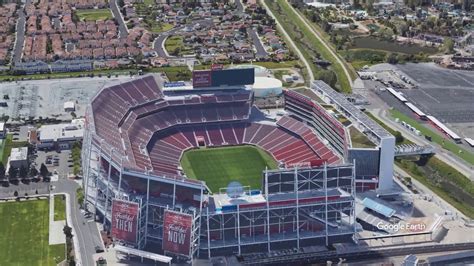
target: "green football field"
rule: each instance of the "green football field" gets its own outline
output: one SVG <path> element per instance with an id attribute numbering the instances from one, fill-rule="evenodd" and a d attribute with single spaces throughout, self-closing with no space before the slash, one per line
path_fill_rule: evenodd
<path id="1" fill-rule="evenodd" d="M 253 189 L 261 189 L 262 171 L 267 167 L 270 169 L 277 169 L 277 163 L 268 153 L 254 146 L 238 146 L 234 147 L 207 148 L 191 150 L 184 153 L 181 163 L 184 171 L 188 177 L 205 181 L 211 191 L 215 193 L 219 192 L 219 188 L 225 188 L 231 181 L 237 181 L 245 186 L 249 186 Z"/>
<path id="2" fill-rule="evenodd" d="M 1 223 L 0 230 L 0 265 L 11 265 L 15 266 L 32 265 L 46 266 L 55 265 L 60 261 L 64 260 L 65 256 L 65 244 L 54 245 L 50 246 L 48 242 L 49 235 L 49 200 L 29 200 L 31 201 L 17 202 L 0 203 L 0 219 Z"/>

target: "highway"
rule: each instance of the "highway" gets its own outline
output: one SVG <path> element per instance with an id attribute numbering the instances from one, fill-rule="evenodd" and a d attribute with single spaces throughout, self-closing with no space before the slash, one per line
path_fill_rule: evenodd
<path id="1" fill-rule="evenodd" d="M 18 13 L 18 20 L 16 26 L 16 36 L 15 41 L 14 48 L 12 52 L 12 63 L 17 63 L 21 61 L 22 55 L 22 51 L 24 43 L 25 35 L 25 27 L 26 15 L 24 9 L 26 4 L 30 4 L 31 0 L 26 0 L 26 3 L 21 5 L 21 8 L 17 11 Z"/>
<path id="2" fill-rule="evenodd" d="M 52 193 L 67 193 L 70 197 L 70 205 L 72 225 L 71 225 L 75 230 L 77 241 L 79 245 L 79 251 L 81 255 L 81 265 L 86 266 L 91 266 L 95 265 L 92 257 L 95 252 L 95 247 L 100 245 L 103 249 L 101 237 L 95 222 L 87 220 L 79 207 L 76 196 L 76 189 L 79 188 L 79 184 L 74 181 L 65 179 L 60 179 L 59 181 L 51 183 L 55 187 Z"/>
<path id="3" fill-rule="evenodd" d="M 128 36 L 128 29 L 126 25 L 123 17 L 121 13 L 120 12 L 118 5 L 117 0 L 110 0 L 109 2 L 110 8 L 114 17 L 118 23 L 119 31 L 119 37 L 120 39 L 125 38 Z"/>

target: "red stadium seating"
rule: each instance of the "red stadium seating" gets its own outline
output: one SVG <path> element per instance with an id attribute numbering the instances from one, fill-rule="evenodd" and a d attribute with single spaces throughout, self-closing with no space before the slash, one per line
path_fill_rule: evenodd
<path id="1" fill-rule="evenodd" d="M 340 158 L 324 145 L 313 131 L 303 123 L 290 117 L 284 116 L 278 121 L 277 125 L 253 123 L 247 121 L 250 115 L 253 96 L 251 91 L 218 91 L 212 93 L 170 97 L 164 97 L 153 77 L 147 77 L 107 88 L 94 98 L 92 105 L 94 127 L 97 135 L 113 147 L 127 155 L 128 159 L 124 163 L 131 169 L 153 171 L 153 173 L 180 179 L 180 159 L 184 151 L 199 146 L 197 138 L 202 138 L 206 146 L 238 145 L 245 144 L 256 145 L 269 152 L 276 160 L 289 164 L 294 163 L 309 162 L 316 159 L 322 159 L 332 163 L 338 162 Z"/>

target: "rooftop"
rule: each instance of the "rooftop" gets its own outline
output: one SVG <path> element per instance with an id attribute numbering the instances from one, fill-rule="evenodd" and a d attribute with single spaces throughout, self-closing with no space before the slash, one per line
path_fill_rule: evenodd
<path id="1" fill-rule="evenodd" d="M 68 140 L 72 140 L 83 136 L 84 128 L 84 119 L 74 119 L 70 123 L 64 124 L 48 125 L 44 125 L 39 128 L 40 141 L 49 141 Z"/>
<path id="2" fill-rule="evenodd" d="M 362 202 L 364 206 L 365 207 L 382 215 L 387 218 L 388 218 L 392 217 L 395 213 L 396 211 L 393 209 L 375 201 L 369 198 L 364 198 L 363 202 Z"/>
<path id="3" fill-rule="evenodd" d="M 21 147 L 17 148 L 12 148 L 10 157 L 10 161 L 22 161 L 27 160 L 28 151 L 28 147 Z"/>
<path id="4" fill-rule="evenodd" d="M 326 95 L 337 105 L 348 113 L 350 113 L 354 119 L 358 120 L 358 121 L 373 132 L 377 136 L 381 139 L 386 138 L 393 137 L 390 133 L 370 118 L 351 103 L 341 94 L 337 92 L 324 82 L 320 80 L 312 81 L 311 88 L 314 90 L 318 90 Z"/>

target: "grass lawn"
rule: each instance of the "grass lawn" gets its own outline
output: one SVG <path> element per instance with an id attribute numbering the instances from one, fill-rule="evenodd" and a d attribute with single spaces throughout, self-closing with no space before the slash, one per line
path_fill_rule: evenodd
<path id="1" fill-rule="evenodd" d="M 156 5 L 156 2 L 153 0 L 144 0 L 143 3 L 147 6 L 152 5 Z"/>
<path id="2" fill-rule="evenodd" d="M 363 134 L 353 126 L 352 125 L 349 129 L 352 143 L 352 146 L 356 148 L 374 148 L 376 145 L 371 141 Z"/>
<path id="3" fill-rule="evenodd" d="M 188 67 L 184 66 L 172 66 L 170 67 L 152 68 L 147 70 L 147 72 L 161 72 L 165 73 L 169 80 L 173 82 L 174 81 L 183 81 L 190 80 L 191 78 L 191 72 Z"/>
<path id="4" fill-rule="evenodd" d="M 169 37 L 165 40 L 165 49 L 170 55 L 179 56 L 188 54 L 192 54 L 194 52 L 190 48 L 185 46 L 183 41 L 183 37 L 174 35 Z"/>
<path id="5" fill-rule="evenodd" d="M 419 123 L 413 118 L 409 117 L 397 110 L 393 109 L 389 111 L 392 117 L 397 118 L 408 123 L 412 126 L 419 130 L 423 135 L 427 135 L 432 137 L 432 141 L 437 143 L 445 149 L 450 151 L 457 156 L 462 159 L 469 163 L 474 165 L 474 154 L 467 150 L 463 148 L 459 145 L 452 142 L 450 138 L 446 136 L 442 136 L 434 131 L 437 129 L 432 129 Z"/>
<path id="6" fill-rule="evenodd" d="M 121 69 L 99 70 L 79 72 L 70 72 L 60 73 L 44 74 L 22 75 L 0 75 L 0 81 L 28 80 L 52 79 L 65 78 L 80 77 L 97 76 L 101 76 L 126 75 L 132 74 L 133 75 L 138 75 L 138 69 L 128 68 L 130 69 Z M 186 66 L 178 66 L 176 67 L 162 67 L 148 68 L 143 70 L 144 73 L 150 73 L 162 72 L 166 73 L 170 81 L 187 80 L 191 80 L 191 73 Z"/>
<path id="7" fill-rule="evenodd" d="M 85 10 L 76 10 L 75 12 L 81 21 L 92 21 L 103 20 L 112 19 L 113 17 L 111 11 L 108 9 L 89 9 Z"/>
<path id="8" fill-rule="evenodd" d="M 351 49 L 344 51 L 340 52 L 347 61 L 350 62 L 354 69 L 359 70 L 366 66 L 370 66 L 376 64 L 385 62 L 385 57 L 386 59 L 387 52 L 382 50 L 366 49 Z"/>
<path id="9" fill-rule="evenodd" d="M 151 27 L 151 31 L 154 33 L 159 33 L 168 31 L 172 29 L 173 27 L 173 25 L 168 23 L 157 23 Z"/>
<path id="10" fill-rule="evenodd" d="M 30 200 L 32 201 L 0 203 L 0 215 L 2 223 L 0 230 L 0 265 L 55 265 L 59 262 L 65 259 L 65 244 L 49 246 L 48 242 L 49 234 L 49 200 Z"/>
<path id="11" fill-rule="evenodd" d="M 2 151 L 2 161 L 5 166 L 11 153 L 11 149 L 17 147 L 23 147 L 28 145 L 29 144 L 25 141 L 18 142 L 18 141 L 13 142 L 13 136 L 12 134 L 8 134 L 5 140 L 3 140 Z"/>
<path id="12" fill-rule="evenodd" d="M 54 220 L 57 221 L 66 220 L 66 207 L 65 196 L 63 195 L 55 195 L 54 198 Z"/>
<path id="13" fill-rule="evenodd" d="M 343 70 L 343 67 L 323 44 L 311 31 L 297 15 L 296 11 L 284 0 L 278 0 L 274 1 L 266 0 L 267 5 L 271 8 L 276 17 L 278 15 L 278 20 L 289 34 L 295 30 L 291 28 L 296 26 L 307 39 L 309 41 L 309 45 L 315 48 L 321 56 L 323 58 L 331 63 L 331 69 L 336 73 L 339 86 L 341 91 L 346 93 L 351 92 L 351 86 Z M 307 53 L 303 52 L 305 48 L 299 45 L 299 48 L 308 61 L 312 62 L 313 58 Z M 275 6 L 279 6 L 281 9 L 279 13 L 275 7 Z M 298 38 L 293 38 L 294 40 L 298 40 Z M 291 17 L 291 21 L 287 19 Z"/>
<path id="14" fill-rule="evenodd" d="M 301 65 L 301 63 L 297 60 L 287 60 L 289 61 L 273 62 L 254 62 L 251 64 L 264 67 L 268 69 L 290 68 L 295 68 L 296 65 Z M 194 66 L 195 71 L 196 70 L 202 70 L 211 69 L 211 65 L 210 64 L 206 65 L 200 64 L 202 65 L 198 65 Z M 243 64 L 224 64 L 225 67 L 233 66 L 246 65 L 250 65 L 249 63 L 245 63 Z"/>
<path id="15" fill-rule="evenodd" d="M 300 65 L 300 62 L 297 60 L 287 60 L 289 61 L 275 62 L 253 62 L 253 64 L 257 65 L 262 66 L 268 69 L 285 68 L 294 68 L 296 64 L 297 65 Z"/>
<path id="16" fill-rule="evenodd" d="M 472 219 L 474 219 L 474 206 L 470 205 L 469 203 L 459 199 L 456 191 L 452 191 L 446 187 L 438 180 L 432 178 L 424 173 L 423 168 L 419 167 L 413 162 L 402 160 L 401 161 L 397 160 L 395 163 L 406 171 L 414 178 L 427 187 L 437 195 L 442 198 L 458 210 Z M 445 163 L 434 157 L 429 159 L 431 160 L 427 164 L 434 168 L 436 172 L 438 172 L 446 178 L 443 180 L 457 185 L 459 189 L 465 188 L 457 184 L 458 179 L 470 185 L 471 191 L 473 186 L 470 180 Z M 446 172 L 444 168 L 450 168 L 451 172 Z"/>
<path id="17" fill-rule="evenodd" d="M 233 147 L 209 148 L 192 150 L 184 153 L 181 163 L 183 169 L 188 177 L 206 181 L 209 188 L 215 193 L 219 192 L 219 188 L 225 188 L 232 181 L 237 181 L 245 186 L 249 186 L 253 189 L 261 189 L 262 179 L 262 171 L 267 167 L 270 169 L 277 169 L 277 164 L 273 158 L 263 150 L 253 146 L 239 146 Z"/>
<path id="18" fill-rule="evenodd" d="M 4 161 L 3 156 L 4 158 L 4 152 L 6 141 L 7 140 L 1 139 L 0 140 L 0 160 L 3 164 Z"/>
<path id="19" fill-rule="evenodd" d="M 417 165 L 416 163 L 406 160 L 397 159 L 395 163 L 410 174 L 414 178 L 423 184 L 440 197 L 447 201 L 458 210 L 471 218 L 474 218 L 474 207 L 467 202 L 459 199 L 461 195 L 452 189 L 446 186 L 446 184 L 451 184 L 451 186 L 455 186 L 458 191 L 460 190 L 470 195 L 470 196 L 474 195 L 474 186 L 471 181 L 446 163 L 434 157 L 430 158 L 425 167 Z M 368 112 L 365 113 L 383 127 L 393 134 L 394 130 L 390 128 L 381 121 Z M 412 143 L 405 138 L 403 144 Z M 431 173 L 427 174 L 426 168 L 431 168 Z"/>
<path id="20" fill-rule="evenodd" d="M 316 79 L 321 69 L 312 63 L 315 55 L 309 51 L 308 47 L 317 51 L 321 56 L 324 59 L 331 62 L 331 68 L 335 73 L 337 77 L 339 90 L 346 93 L 351 92 L 350 82 L 345 75 L 343 68 L 332 55 L 328 49 L 319 40 L 298 16 L 295 10 L 290 6 L 286 0 L 264 0 L 277 18 L 278 23 L 282 26 L 294 41 L 303 55 L 310 64 L 311 70 L 315 75 Z"/>

